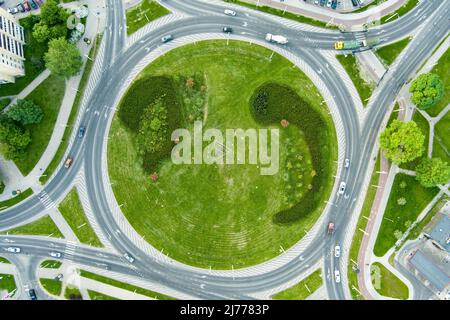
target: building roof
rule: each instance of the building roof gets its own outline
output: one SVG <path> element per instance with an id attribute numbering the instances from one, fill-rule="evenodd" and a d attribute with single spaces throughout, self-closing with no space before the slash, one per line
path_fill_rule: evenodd
<path id="1" fill-rule="evenodd" d="M 438 243 L 448 252 L 450 252 L 450 218 L 448 215 L 442 214 L 442 218 L 440 218 L 429 234 L 432 239 Z"/>
<path id="2" fill-rule="evenodd" d="M 440 291 L 443 291 L 450 283 L 450 276 L 446 273 L 437 265 L 426 255 L 421 251 L 417 250 L 411 258 L 410 262 L 418 272 L 430 282 L 434 287 Z"/>

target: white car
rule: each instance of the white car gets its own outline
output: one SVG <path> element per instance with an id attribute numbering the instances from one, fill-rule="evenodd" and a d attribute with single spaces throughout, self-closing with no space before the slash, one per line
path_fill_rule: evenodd
<path id="1" fill-rule="evenodd" d="M 9 247 L 5 249 L 7 252 L 14 253 L 20 253 L 21 251 L 21 249 L 17 247 Z"/>
<path id="2" fill-rule="evenodd" d="M 350 164 L 350 161 L 347 157 L 344 162 L 344 167 L 347 168 L 348 168 Z"/>
<path id="3" fill-rule="evenodd" d="M 346 186 L 346 183 L 345 182 L 341 182 L 339 188 L 338 194 L 340 194 L 340 195 L 344 194 Z"/>
<path id="4" fill-rule="evenodd" d="M 332 4 L 332 0 L 328 0 L 326 5 L 329 9 L 330 8 Z"/>
<path id="5" fill-rule="evenodd" d="M 319 5 L 319 0 L 315 0 L 314 3 L 315 5 Z"/>
<path id="6" fill-rule="evenodd" d="M 225 9 L 224 12 L 224 14 L 231 16 L 236 16 L 236 12 L 232 10 L 228 9 Z"/>
<path id="7" fill-rule="evenodd" d="M 60 258 L 61 257 L 61 253 L 57 252 L 50 252 L 50 256 L 56 258 Z"/>
<path id="8" fill-rule="evenodd" d="M 340 277 L 340 273 L 339 270 L 335 270 L 335 281 L 336 283 L 340 283 L 341 279 Z"/>
<path id="9" fill-rule="evenodd" d="M 124 256 L 127 261 L 131 263 L 132 263 L 134 262 L 134 258 L 130 255 L 127 253 L 125 253 Z"/>
<path id="10" fill-rule="evenodd" d="M 334 249 L 334 256 L 337 258 L 341 257 L 340 256 L 340 246 L 338 245 L 336 245 Z"/>

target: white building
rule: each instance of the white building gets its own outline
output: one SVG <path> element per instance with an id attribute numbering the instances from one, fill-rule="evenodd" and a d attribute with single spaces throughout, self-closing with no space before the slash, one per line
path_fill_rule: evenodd
<path id="1" fill-rule="evenodd" d="M 0 84 L 5 83 L 15 82 L 15 77 L 23 76 L 25 75 L 24 56 L 24 51 L 23 47 L 25 43 L 24 33 L 24 29 L 17 23 L 15 17 L 8 13 L 4 9 L 0 8 Z"/>

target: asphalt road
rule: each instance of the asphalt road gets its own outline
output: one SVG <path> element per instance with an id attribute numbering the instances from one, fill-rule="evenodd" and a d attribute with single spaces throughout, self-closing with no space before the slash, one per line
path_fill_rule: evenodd
<path id="1" fill-rule="evenodd" d="M 179 1 L 169 0 L 163 2 L 192 16 L 180 21 L 173 22 L 145 35 L 144 39 L 125 49 L 125 24 L 121 0 L 108 0 L 108 21 L 104 36 L 106 47 L 102 76 L 89 100 L 87 111 L 79 116 L 87 127 L 84 139 L 75 139 L 68 152 L 75 160 L 69 171 L 61 167 L 43 189 L 53 199 L 59 199 L 67 191 L 84 163 L 86 183 L 91 205 L 100 226 L 118 252 L 130 252 L 137 258 L 133 265 L 128 264 L 121 255 L 102 257 L 95 250 L 84 248 L 64 257 L 77 263 L 95 266 L 108 264 L 113 271 L 139 276 L 200 298 L 220 299 L 227 298 L 248 298 L 251 293 L 270 289 L 294 278 L 319 259 L 324 258 L 325 271 L 339 269 L 343 272 L 347 262 L 346 256 L 336 259 L 331 254 L 335 244 L 343 242 L 347 233 L 354 231 L 347 229 L 355 204 L 353 200 L 360 196 L 364 179 L 369 171 L 373 149 L 383 119 L 401 87 L 448 31 L 448 12 L 450 2 L 425 1 L 409 14 L 391 23 L 374 28 L 368 34 L 380 36 L 384 43 L 405 37 L 411 30 L 419 26 L 418 21 L 436 12 L 436 17 L 423 28 L 421 35 L 413 40 L 407 54 L 394 70 L 389 70 L 379 85 L 380 93 L 369 112 L 366 123 L 362 126 L 359 122 L 348 90 L 332 68 L 324 66 L 325 60 L 317 49 L 329 50 L 337 39 L 354 39 L 356 34 L 342 34 L 336 31 L 310 32 L 289 29 L 277 22 L 277 19 L 266 18 L 252 11 L 242 9 L 235 18 L 224 16 L 222 7 L 192 0 Z M 329 220 L 335 221 L 338 230 L 328 240 L 324 230 L 302 254 L 276 270 L 256 276 L 235 278 L 232 282 L 228 277 L 211 276 L 206 272 L 195 272 L 166 264 L 146 255 L 121 233 L 112 216 L 105 193 L 102 173 L 104 144 L 117 95 L 131 70 L 152 50 L 161 45 L 160 36 L 171 33 L 176 37 L 221 31 L 223 25 L 232 26 L 235 31 L 250 39 L 262 39 L 266 32 L 284 34 L 291 40 L 286 49 L 300 57 L 315 70 L 322 69 L 322 78 L 333 95 L 344 123 L 346 142 L 345 153 L 351 164 L 350 170 L 345 170 L 340 178 L 347 182 L 348 199 L 332 195 L 330 202 L 335 203 L 329 213 Z M 16 206 L 3 212 L 0 217 L 0 230 L 6 230 L 31 218 L 45 209 L 36 195 Z M 56 240 L 41 238 L 14 237 L 15 244 L 24 248 L 24 252 L 36 256 L 47 256 Z M 331 278 L 326 284 L 330 299 L 345 299 L 344 283 L 336 284 Z M 0 247 L 9 246 L 4 237 L 0 237 Z"/>

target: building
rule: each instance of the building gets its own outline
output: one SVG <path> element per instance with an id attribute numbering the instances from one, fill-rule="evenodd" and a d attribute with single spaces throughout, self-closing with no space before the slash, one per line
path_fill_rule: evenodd
<path id="1" fill-rule="evenodd" d="M 424 233 L 426 237 L 432 240 L 433 244 L 437 247 L 450 253 L 450 216 L 446 214 L 442 213 L 438 213 L 430 224 L 430 225 Z"/>
<path id="2" fill-rule="evenodd" d="M 24 62 L 25 60 L 23 47 L 25 43 L 24 30 L 16 21 L 14 17 L 2 8 L 0 8 L 0 80 L 0 84 L 15 82 L 15 77 L 25 76 L 25 69 Z"/>

